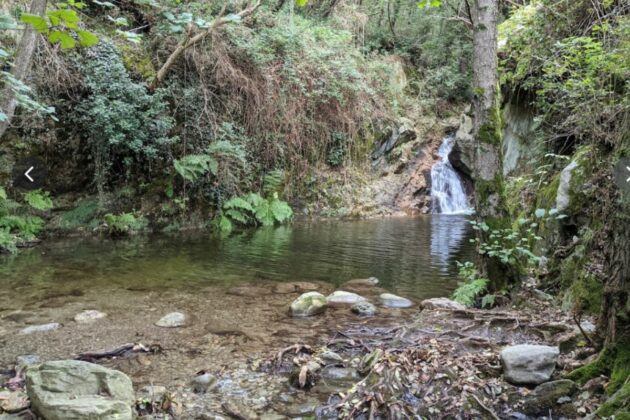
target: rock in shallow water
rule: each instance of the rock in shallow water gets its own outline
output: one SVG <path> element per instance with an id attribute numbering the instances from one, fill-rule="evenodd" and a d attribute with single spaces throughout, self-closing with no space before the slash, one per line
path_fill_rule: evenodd
<path id="1" fill-rule="evenodd" d="M 16 365 L 19 366 L 29 366 L 33 365 L 38 364 L 41 362 L 40 357 L 37 355 L 20 355 L 22 356 L 17 356 L 16 361 Z"/>
<path id="2" fill-rule="evenodd" d="M 320 293 L 316 292 L 309 292 L 303 294 L 293 301 L 290 307 L 290 315 L 294 317 L 306 317 L 316 315 L 325 311 L 327 304 L 326 297 Z"/>
<path id="3" fill-rule="evenodd" d="M 373 316 L 377 313 L 377 309 L 372 303 L 365 301 L 364 302 L 360 302 L 355 304 L 351 307 L 351 311 L 356 314 L 362 316 Z"/>
<path id="4" fill-rule="evenodd" d="M 376 286 L 379 282 L 378 278 L 374 277 L 370 277 L 366 279 L 357 279 L 349 280 L 348 282 L 344 283 L 344 286 L 368 287 Z"/>
<path id="5" fill-rule="evenodd" d="M 353 304 L 359 302 L 363 302 L 367 300 L 365 298 L 355 293 L 340 290 L 334 292 L 325 298 L 329 304 Z"/>
<path id="6" fill-rule="evenodd" d="M 554 370 L 559 353 L 559 348 L 555 347 L 540 345 L 525 345 L 510 346 L 503 349 L 500 354 L 501 360 L 504 370 L 504 377 L 509 383 L 520 385 L 537 385 L 549 381 Z"/>
<path id="7" fill-rule="evenodd" d="M 445 298 L 433 298 L 429 299 L 421 301 L 421 306 L 423 309 L 438 310 L 465 310 L 466 308 L 465 306 L 459 303 L 449 299 Z"/>
<path id="8" fill-rule="evenodd" d="M 87 323 L 103 318 L 107 317 L 107 314 L 96 310 L 86 310 L 74 316 L 75 322 L 80 323 Z"/>
<path id="9" fill-rule="evenodd" d="M 37 332 L 43 332 L 52 331 L 57 329 L 61 327 L 61 324 L 54 322 L 53 323 L 49 323 L 45 324 L 37 325 L 30 326 L 25 328 L 20 331 L 20 334 L 24 335 L 25 334 L 29 334 Z"/>
<path id="10" fill-rule="evenodd" d="M 407 308 L 413 306 L 413 302 L 408 299 L 392 294 L 388 293 L 384 293 L 380 295 L 381 302 L 385 307 L 394 308 Z"/>
<path id="11" fill-rule="evenodd" d="M 186 324 L 187 318 L 185 314 L 180 312 L 173 312 L 168 314 L 163 317 L 158 321 L 157 321 L 155 325 L 166 328 L 172 328 L 181 327 Z"/>
<path id="12" fill-rule="evenodd" d="M 27 392 L 35 412 L 47 420 L 77 420 L 81 419 L 118 420 L 131 420 L 133 416 L 131 407 L 135 399 L 131 379 L 121 372 L 90 363 L 72 360 L 48 362 L 29 369 L 26 375 Z"/>

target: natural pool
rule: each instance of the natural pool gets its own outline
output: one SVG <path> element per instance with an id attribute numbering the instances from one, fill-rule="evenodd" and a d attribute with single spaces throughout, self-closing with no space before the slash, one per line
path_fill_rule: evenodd
<path id="1" fill-rule="evenodd" d="M 109 349 L 131 342 L 160 345 L 164 352 L 154 355 L 103 361 L 107 365 L 123 371 L 131 377 L 137 390 L 149 384 L 165 386 L 185 402 L 184 413 L 219 412 L 222 400 L 237 398 L 252 407 L 273 407 L 283 412 L 303 403 L 297 395 L 286 395 L 286 378 L 256 373 L 256 361 L 279 349 L 299 342 L 317 346 L 326 341 L 331 333 L 349 328 L 395 326 L 417 313 L 415 309 L 379 309 L 377 316 L 369 319 L 358 318 L 346 308 L 331 308 L 322 315 L 308 319 L 294 319 L 287 315 L 288 304 L 300 294 L 300 284 L 307 284 L 327 295 L 348 280 L 373 276 L 380 279 L 379 287 L 360 293 L 375 302 L 379 292 L 387 291 L 410 298 L 417 303 L 424 298 L 448 295 L 457 285 L 455 261 L 472 258 L 473 249 L 468 241 L 468 224 L 463 216 L 434 216 L 355 221 L 299 221 L 291 226 L 245 232 L 221 239 L 202 234 L 145 236 L 116 241 L 88 238 L 48 241 L 15 257 L 4 257 L 0 265 L 0 368 L 10 367 L 19 355 L 34 354 L 45 360 L 70 358 L 81 352 Z M 190 393 L 189 382 L 194 373 L 204 368 L 218 377 L 218 385 L 211 395 L 199 396 Z M 190 318 L 184 328 L 159 328 L 155 324 L 165 313 L 182 311 Z M 86 309 L 106 312 L 108 317 L 85 324 L 75 322 L 74 316 Z M 23 327 L 57 322 L 61 326 L 53 331 L 19 334 Z M 295 291 L 280 287 L 288 283 L 297 284 Z"/>

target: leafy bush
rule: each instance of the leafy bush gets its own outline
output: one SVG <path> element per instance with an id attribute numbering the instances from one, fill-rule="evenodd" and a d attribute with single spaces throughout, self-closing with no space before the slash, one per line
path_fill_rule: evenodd
<path id="1" fill-rule="evenodd" d="M 78 128 L 90 146 L 92 156 L 95 167 L 95 180 L 101 194 L 107 183 L 116 178 L 110 168 L 124 169 L 120 173 L 128 177 L 132 174 L 142 176 L 150 166 L 143 164 L 165 158 L 170 146 L 178 139 L 168 135 L 175 121 L 165 114 L 166 109 L 165 92 L 159 90 L 153 94 L 149 94 L 145 85 L 131 80 L 120 56 L 112 44 L 103 41 L 85 53 L 86 58 L 79 66 L 89 93 L 77 106 L 74 115 Z"/>
<path id="2" fill-rule="evenodd" d="M 136 233 L 145 229 L 148 223 L 146 219 L 142 216 L 137 216 L 132 213 L 122 213 L 118 215 L 109 213 L 104 216 L 106 231 L 112 236 L 124 236 Z"/>
<path id="3" fill-rule="evenodd" d="M 215 226 L 222 232 L 230 232 L 233 228 L 235 224 L 243 226 L 254 226 L 258 225 L 267 226 L 272 226 L 277 223 L 283 223 L 292 219 L 293 212 L 289 205 L 285 202 L 279 199 L 276 192 L 269 198 L 264 198 L 254 192 L 243 196 L 233 198 L 224 203 L 222 207 L 222 211 L 217 217 L 214 222 Z"/>

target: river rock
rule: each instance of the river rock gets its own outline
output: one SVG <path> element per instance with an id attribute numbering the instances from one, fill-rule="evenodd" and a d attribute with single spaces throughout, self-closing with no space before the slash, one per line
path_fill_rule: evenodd
<path id="1" fill-rule="evenodd" d="M 530 415 L 548 415 L 550 408 L 553 413 L 558 413 L 557 407 L 571 401 L 570 397 L 577 391 L 578 387 L 573 381 L 566 379 L 559 380 L 548 382 L 538 385 L 530 395 L 526 398 L 523 409 L 524 413 Z"/>
<path id="2" fill-rule="evenodd" d="M 186 324 L 187 318 L 185 314 L 180 312 L 173 312 L 164 316 L 159 320 L 157 321 L 155 325 L 166 328 L 172 328 L 181 327 Z"/>
<path id="3" fill-rule="evenodd" d="M 102 318 L 104 318 L 108 315 L 106 313 L 95 310 L 86 310 L 74 316 L 75 322 L 80 323 L 89 323 Z"/>
<path id="4" fill-rule="evenodd" d="M 379 297 L 383 306 L 391 308 L 407 308 L 413 306 L 413 302 L 408 299 L 393 294 L 387 293 L 382 293 Z"/>
<path id="5" fill-rule="evenodd" d="M 351 311 L 356 314 L 362 316 L 373 316 L 377 313 L 377 309 L 372 303 L 365 301 L 356 303 L 351 307 Z"/>
<path id="6" fill-rule="evenodd" d="M 26 385 L 28 394 L 35 412 L 47 420 L 73 420 L 88 419 L 111 420 L 132 420 L 133 416 L 131 407 L 135 399 L 131 380 L 124 373 L 87 362 L 70 360 L 48 362 L 28 369 L 26 376 Z"/>
<path id="7" fill-rule="evenodd" d="M 311 291 L 315 291 L 319 289 L 319 286 L 316 284 L 308 282 L 289 282 L 285 283 L 279 283 L 274 286 L 273 293 L 280 294 L 303 293 Z"/>
<path id="8" fill-rule="evenodd" d="M 325 311 L 327 304 L 326 297 L 320 293 L 316 292 L 307 292 L 300 296 L 291 303 L 290 310 L 291 317 L 306 317 L 316 315 Z"/>
<path id="9" fill-rule="evenodd" d="M 14 413 L 22 410 L 28 407 L 30 404 L 27 394 L 20 390 L 15 391 L 0 391 L 0 411 L 3 411 L 7 413 Z"/>
<path id="10" fill-rule="evenodd" d="M 358 302 L 363 302 L 367 300 L 365 298 L 355 293 L 339 290 L 334 292 L 325 298 L 329 304 L 354 304 Z"/>
<path id="11" fill-rule="evenodd" d="M 339 354 L 332 351 L 327 350 L 320 354 L 320 358 L 326 362 L 341 363 L 345 362 L 344 361 L 342 357 Z"/>
<path id="12" fill-rule="evenodd" d="M 537 385 L 549 380 L 555 368 L 559 352 L 558 347 L 525 344 L 506 347 L 501 351 L 500 356 L 504 371 L 504 377 L 509 383 L 520 385 Z"/>
<path id="13" fill-rule="evenodd" d="M 465 306 L 459 303 L 449 299 L 441 297 L 443 298 L 433 298 L 424 300 L 421 302 L 421 306 L 423 309 L 436 310 L 465 310 L 466 308 Z"/>
<path id="14" fill-rule="evenodd" d="M 61 324 L 55 322 L 51 323 L 50 323 L 38 325 L 33 325 L 25 328 L 20 331 L 20 334 L 25 335 L 25 334 L 29 334 L 37 332 L 46 332 L 55 330 L 61 327 Z"/>

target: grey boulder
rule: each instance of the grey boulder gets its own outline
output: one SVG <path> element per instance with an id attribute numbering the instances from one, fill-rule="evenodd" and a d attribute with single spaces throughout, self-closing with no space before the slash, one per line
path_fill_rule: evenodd
<path id="1" fill-rule="evenodd" d="M 157 321 L 155 325 L 165 328 L 175 328 L 184 326 L 187 322 L 187 318 L 185 314 L 180 312 L 173 312 L 164 316 L 159 320 Z"/>
<path id="2" fill-rule="evenodd" d="M 555 368 L 557 359 L 559 355 L 559 348 L 550 346 L 540 345 L 532 345 L 524 344 L 506 347 L 501 351 L 500 356 L 504 371 L 504 376 L 505 380 L 513 384 L 520 385 L 537 385 L 549 381 Z"/>
<path id="3" fill-rule="evenodd" d="M 351 307 L 351 311 L 356 314 L 360 316 L 374 316 L 377 311 L 376 307 L 372 303 L 366 301 L 358 302 Z"/>
<path id="4" fill-rule="evenodd" d="M 26 382 L 27 392 L 35 412 L 47 420 L 81 420 L 88 419 L 111 420 L 133 420 L 132 408 L 135 398 L 131 380 L 124 373 L 94 364 L 81 361 L 68 360 L 47 362 L 40 365 L 29 368 L 26 375 Z"/>

